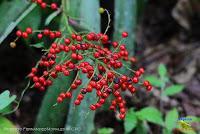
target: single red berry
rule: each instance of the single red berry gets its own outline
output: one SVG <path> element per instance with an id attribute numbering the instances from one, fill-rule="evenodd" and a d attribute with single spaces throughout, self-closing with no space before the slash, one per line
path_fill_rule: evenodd
<path id="1" fill-rule="evenodd" d="M 88 93 L 89 92 L 92 92 L 93 87 L 90 85 L 88 85 L 86 89 Z"/>
<path id="2" fill-rule="evenodd" d="M 37 3 L 40 4 L 44 1 L 42 0 L 36 0 Z"/>
<path id="3" fill-rule="evenodd" d="M 19 29 L 16 33 L 17 36 L 20 37 L 22 36 L 22 31 L 20 30 Z"/>
<path id="4" fill-rule="evenodd" d="M 150 82 L 149 84 L 149 81 L 145 80 L 143 83 L 143 84 L 145 87 L 149 86 Z"/>
<path id="5" fill-rule="evenodd" d="M 79 100 L 75 100 L 74 104 L 76 105 L 80 105 L 81 101 Z"/>
<path id="6" fill-rule="evenodd" d="M 76 34 L 71 33 L 73 34 L 71 34 L 72 39 L 76 39 Z"/>
<path id="7" fill-rule="evenodd" d="M 52 3 L 51 5 L 51 9 L 54 10 L 58 9 L 57 8 L 57 4 L 56 3 Z"/>
<path id="8" fill-rule="evenodd" d="M 59 38 L 60 36 L 61 38 L 62 33 L 60 31 L 56 31 L 55 34 L 55 36 Z"/>
<path id="9" fill-rule="evenodd" d="M 85 97 L 81 94 L 79 94 L 77 98 L 79 100 L 81 100 Z"/>
<path id="10" fill-rule="evenodd" d="M 150 85 L 149 86 L 148 85 L 146 89 L 148 90 L 146 91 L 151 91 L 152 90 L 152 86 Z"/>
<path id="11" fill-rule="evenodd" d="M 49 35 L 51 39 L 54 39 L 56 35 L 55 34 L 54 32 L 50 32 L 50 35 Z"/>
<path id="12" fill-rule="evenodd" d="M 67 38 L 64 40 L 65 44 L 69 45 L 71 42 L 72 41 L 68 38 Z"/>
<path id="13" fill-rule="evenodd" d="M 28 27 L 27 29 L 26 27 L 26 31 L 28 34 L 32 34 L 32 28 Z"/>
<path id="14" fill-rule="evenodd" d="M 38 39 L 42 39 L 43 35 L 40 33 L 37 35 Z"/>
<path id="15" fill-rule="evenodd" d="M 47 4 L 44 2 L 43 2 L 40 4 L 41 8 L 44 8 L 42 9 L 46 8 Z"/>
<path id="16" fill-rule="evenodd" d="M 126 111 L 126 109 L 125 108 L 121 108 L 120 111 L 120 113 L 124 114 Z"/>
<path id="17" fill-rule="evenodd" d="M 112 45 L 115 49 L 118 45 L 118 42 L 112 42 Z"/>
<path id="18" fill-rule="evenodd" d="M 122 32 L 122 37 L 124 38 L 128 37 L 128 32 Z"/>
<path id="19" fill-rule="evenodd" d="M 93 36 L 90 34 L 88 34 L 86 38 L 88 38 L 86 39 L 90 41 L 93 40 Z"/>
<path id="20" fill-rule="evenodd" d="M 139 79 L 138 81 L 138 77 L 133 77 L 132 81 L 135 83 L 138 83 Z"/>
<path id="21" fill-rule="evenodd" d="M 66 98 L 66 97 L 65 93 L 62 93 L 58 96 L 61 97 L 62 99 Z"/>
<path id="22" fill-rule="evenodd" d="M 62 103 L 63 102 L 63 98 L 62 97 L 58 97 L 57 100 L 58 103 Z"/>
<path id="23" fill-rule="evenodd" d="M 144 68 L 139 68 L 139 71 L 142 73 L 144 73 L 145 69 L 144 71 Z"/>
<path id="24" fill-rule="evenodd" d="M 77 34 L 76 40 L 78 41 L 82 41 L 82 37 L 78 35 Z"/>
<path id="25" fill-rule="evenodd" d="M 49 35 L 50 31 L 49 29 L 44 29 L 43 32 L 45 36 Z"/>
<path id="26" fill-rule="evenodd" d="M 119 117 L 122 121 L 125 117 L 125 114 L 120 114 Z"/>
<path id="27" fill-rule="evenodd" d="M 28 37 L 28 33 L 27 32 L 23 32 L 22 35 L 23 38 L 27 38 Z"/>
<path id="28" fill-rule="evenodd" d="M 76 60 L 77 58 L 77 54 L 76 53 L 72 53 L 71 56 L 71 58 Z"/>
<path id="29" fill-rule="evenodd" d="M 66 98 L 71 98 L 72 96 L 73 95 L 69 92 L 66 92 L 65 94 Z"/>
<path id="30" fill-rule="evenodd" d="M 94 105 L 90 105 L 90 109 L 93 111 L 96 110 L 96 106 Z"/>

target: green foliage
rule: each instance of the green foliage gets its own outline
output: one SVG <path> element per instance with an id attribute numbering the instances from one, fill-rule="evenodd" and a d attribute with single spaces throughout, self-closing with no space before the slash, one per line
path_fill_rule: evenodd
<path id="1" fill-rule="evenodd" d="M 1 116 L 0 117 L 0 134 L 19 134 L 19 131 L 18 133 L 17 129 L 12 122 L 11 123 L 8 119 Z"/>
<path id="2" fill-rule="evenodd" d="M 159 88 L 160 90 L 161 88 L 161 96 L 162 94 L 161 98 L 163 95 L 167 96 L 171 96 L 181 92 L 184 88 L 184 86 L 182 85 L 172 85 L 168 87 L 166 87 L 166 85 L 169 81 L 168 75 L 167 73 L 167 69 L 165 65 L 164 64 L 160 64 L 158 68 L 159 79 L 157 76 L 151 75 L 145 76 L 145 79 L 149 81 L 152 85 Z"/>
<path id="3" fill-rule="evenodd" d="M 164 95 L 171 96 L 181 92 L 184 88 L 184 86 L 182 85 L 173 85 L 171 86 L 166 88 L 163 93 Z"/>
<path id="4" fill-rule="evenodd" d="M 149 75 L 145 77 L 145 80 L 147 80 L 153 85 L 157 87 L 161 87 L 163 82 L 158 78 L 156 76 L 152 75 Z"/>
<path id="5" fill-rule="evenodd" d="M 44 42 L 39 42 L 39 43 L 28 45 L 31 47 L 40 48 L 44 48 L 45 47 Z"/>
<path id="6" fill-rule="evenodd" d="M 164 64 L 160 64 L 158 68 L 158 72 L 161 78 L 165 78 L 167 74 L 167 69 L 165 65 Z"/>
<path id="7" fill-rule="evenodd" d="M 140 122 L 140 124 L 139 122 L 136 128 L 136 134 L 147 134 L 148 132 L 148 130 L 144 122 Z"/>
<path id="8" fill-rule="evenodd" d="M 136 111 L 137 117 L 141 120 L 146 120 L 152 123 L 158 124 L 159 125 L 163 125 L 162 113 L 158 110 L 155 108 L 151 107 L 148 107 L 144 108 L 141 110 L 137 112 Z"/>
<path id="9" fill-rule="evenodd" d="M 25 2 L 25 0 L 14 0 L 10 1 L 4 0 L 2 4 L 0 6 L 0 16 L 4 18 L 5 19 L 1 19 L 0 24 L 0 44 L 2 43 L 4 39 L 8 36 L 17 25 L 31 12 L 36 6 L 35 4 L 30 4 L 32 5 L 28 6 L 28 2 Z"/>
<path id="10" fill-rule="evenodd" d="M 132 108 L 130 109 L 129 109 L 125 118 L 124 122 L 125 132 L 128 133 L 130 132 L 136 127 L 137 123 L 137 118 L 136 114 Z"/>
<path id="11" fill-rule="evenodd" d="M 167 131 L 172 131 L 173 129 L 174 127 L 175 129 L 178 119 L 178 112 L 175 108 L 171 110 L 167 113 L 167 114 L 165 118 L 165 127 L 169 130 Z"/>
<path id="12" fill-rule="evenodd" d="M 18 26 L 21 30 L 25 30 L 27 27 L 31 27 L 33 29 L 38 29 L 39 26 L 41 22 L 41 10 L 40 10 L 41 8 L 37 6 L 37 7 L 32 10 L 29 14 L 30 15 L 25 16 L 25 17 L 18 25 Z"/>
<path id="13" fill-rule="evenodd" d="M 98 128 L 97 134 L 112 134 L 114 130 L 111 128 L 100 128 L 99 130 Z"/>
<path id="14" fill-rule="evenodd" d="M 4 92 L 0 94 L 0 113 L 3 113 L 4 109 L 10 105 L 16 98 L 16 95 L 14 95 L 10 97 L 10 92 L 8 90 L 4 91 Z"/>
<path id="15" fill-rule="evenodd" d="M 49 25 L 53 20 L 54 18 L 58 16 L 58 14 L 62 11 L 58 10 L 52 13 L 47 17 L 45 21 L 45 25 Z"/>

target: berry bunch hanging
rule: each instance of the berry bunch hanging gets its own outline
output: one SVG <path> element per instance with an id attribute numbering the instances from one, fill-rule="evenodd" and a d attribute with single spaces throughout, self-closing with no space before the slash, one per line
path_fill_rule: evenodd
<path id="1" fill-rule="evenodd" d="M 145 87 L 147 91 L 151 91 L 152 87 L 150 83 L 147 81 L 140 82 L 142 74 L 144 73 L 144 69 L 140 68 L 135 71 L 127 67 L 122 61 L 126 61 L 128 65 L 129 64 L 136 61 L 134 57 L 129 57 L 129 53 L 126 48 L 126 45 L 115 42 L 110 43 L 114 48 L 114 50 L 110 50 L 105 47 L 101 47 L 100 44 L 107 44 L 109 40 L 108 36 L 100 33 L 93 33 L 93 32 L 83 36 L 75 34 L 71 34 L 71 37 L 63 39 L 65 44 L 56 43 L 52 43 L 48 53 L 42 57 L 39 63 L 37 68 L 32 68 L 29 78 L 34 82 L 34 87 L 40 90 L 40 91 L 44 91 L 47 87 L 53 84 L 53 79 L 56 79 L 59 74 L 62 74 L 67 77 L 73 72 L 77 73 L 76 77 L 69 88 L 67 92 L 60 94 L 57 99 L 57 103 L 62 103 L 65 99 L 73 97 L 73 91 L 78 89 L 80 93 L 74 103 L 76 105 L 80 105 L 83 100 L 85 95 L 91 92 L 96 92 L 96 96 L 98 97 L 98 101 L 94 104 L 90 105 L 90 110 L 95 110 L 101 107 L 105 102 L 109 96 L 115 96 L 109 109 L 115 111 L 119 109 L 121 119 L 125 118 L 126 110 L 126 103 L 122 96 L 122 92 L 129 91 L 132 95 L 137 91 L 135 84 L 141 85 Z M 127 68 L 132 72 L 131 76 L 124 75 L 117 72 L 116 70 L 122 68 Z M 64 53 L 66 58 L 61 62 L 57 63 L 56 60 L 59 53 Z M 82 79 L 79 77 L 80 73 L 84 74 L 89 78 L 88 83 L 82 83 Z M 128 36 L 128 32 L 123 32 L 121 37 L 125 38 Z M 49 35 L 46 29 L 40 34 L 47 36 Z M 84 60 L 89 57 L 94 62 L 90 62 Z M 59 38 L 62 34 L 59 34 Z M 81 89 L 78 87 L 82 87 Z"/>
<path id="2" fill-rule="evenodd" d="M 37 32 L 37 37 L 40 41 L 44 37 L 49 37 L 50 39 L 54 39 L 59 38 L 57 41 L 53 42 L 48 50 L 41 58 L 36 67 L 33 68 L 28 76 L 34 84 L 34 88 L 44 92 L 47 88 L 53 84 L 53 79 L 55 79 L 61 74 L 67 77 L 70 77 L 72 73 L 77 73 L 75 78 L 66 92 L 61 92 L 57 99 L 57 104 L 62 103 L 66 99 L 72 98 L 74 90 L 78 90 L 79 93 L 74 102 L 74 105 L 80 105 L 86 95 L 92 92 L 96 92 L 96 96 L 99 100 L 93 104 L 88 107 L 93 111 L 101 107 L 105 103 L 108 98 L 112 96 L 113 99 L 109 108 L 111 110 L 115 111 L 119 111 L 119 118 L 124 120 L 126 113 L 126 102 L 123 96 L 123 92 L 127 91 L 133 94 L 138 90 L 138 85 L 144 87 L 147 91 L 151 91 L 152 87 L 150 83 L 142 79 L 142 76 L 145 72 L 144 68 L 140 68 L 137 70 L 133 70 L 129 67 L 131 64 L 136 62 L 136 58 L 130 56 L 125 44 L 122 43 L 124 39 L 128 37 L 128 32 L 122 32 L 122 40 L 119 42 L 115 41 L 111 42 L 106 34 L 92 32 L 83 34 L 79 33 L 73 33 L 66 37 L 62 32 L 58 31 L 52 31 L 48 29 L 34 31 L 29 27 L 24 31 L 18 30 L 16 33 L 17 38 L 28 38 L 29 35 Z M 38 4 L 43 8 L 46 8 L 47 4 L 41 0 L 31 0 Z M 121 74 L 117 71 L 120 69 L 127 69 L 130 73 L 130 75 Z M 89 79 L 86 83 L 81 79 L 80 74 L 84 74 Z M 58 8 L 56 4 L 52 3 L 49 7 L 54 10 Z M 61 54 L 64 58 L 61 60 L 57 60 Z M 91 61 L 85 60 L 89 58 Z M 108 49 L 112 47 L 114 49 Z"/>

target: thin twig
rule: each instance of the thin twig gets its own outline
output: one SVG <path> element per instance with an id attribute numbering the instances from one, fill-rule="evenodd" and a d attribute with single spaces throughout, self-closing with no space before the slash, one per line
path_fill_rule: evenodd
<path id="1" fill-rule="evenodd" d="M 105 10 L 107 14 L 108 20 L 108 21 L 106 29 L 104 33 L 105 35 L 110 27 L 110 26 L 111 19 L 109 11 L 106 9 Z"/>

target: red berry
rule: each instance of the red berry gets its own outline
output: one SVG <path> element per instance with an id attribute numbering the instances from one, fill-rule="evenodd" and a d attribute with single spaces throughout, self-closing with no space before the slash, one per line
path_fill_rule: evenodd
<path id="1" fill-rule="evenodd" d="M 32 28 L 28 27 L 27 29 L 26 27 L 26 31 L 28 34 L 32 34 Z"/>
<path id="2" fill-rule="evenodd" d="M 40 4 L 44 1 L 42 0 L 37 0 L 37 3 Z"/>
<path id="3" fill-rule="evenodd" d="M 69 45 L 71 42 L 72 41 L 68 38 L 67 38 L 64 40 L 65 44 Z"/>
<path id="4" fill-rule="evenodd" d="M 82 41 L 82 37 L 78 35 L 76 38 L 77 41 Z"/>
<path id="5" fill-rule="evenodd" d="M 44 8 L 42 9 L 46 8 L 47 4 L 44 2 L 43 2 L 40 4 L 41 8 Z"/>
<path id="6" fill-rule="evenodd" d="M 93 87 L 90 85 L 88 85 L 86 89 L 88 93 L 89 92 L 92 92 Z"/>
<path id="7" fill-rule="evenodd" d="M 61 97 L 63 99 L 66 97 L 64 93 L 62 93 L 58 96 Z"/>
<path id="8" fill-rule="evenodd" d="M 16 33 L 17 36 L 20 37 L 22 36 L 22 31 L 20 30 L 19 29 Z"/>
<path id="9" fill-rule="evenodd" d="M 90 105 L 90 109 L 93 111 L 96 110 L 96 106 L 94 105 Z"/>
<path id="10" fill-rule="evenodd" d="M 122 32 L 122 37 L 124 38 L 128 37 L 128 33 L 126 32 Z"/>
<path id="11" fill-rule="evenodd" d="M 47 35 L 45 36 L 49 35 L 50 31 L 49 29 L 44 29 L 43 31 L 44 35 Z"/>
<path id="12" fill-rule="evenodd" d="M 85 97 L 81 94 L 79 94 L 77 98 L 79 100 L 81 100 Z"/>
<path id="13" fill-rule="evenodd" d="M 71 34 L 72 39 L 76 39 L 76 34 Z"/>
<path id="14" fill-rule="evenodd" d="M 38 39 L 41 39 L 43 36 L 41 33 L 37 35 Z"/>
<path id="15" fill-rule="evenodd" d="M 59 38 L 60 36 L 61 38 L 62 33 L 60 31 L 56 31 L 55 34 L 55 36 Z"/>
<path id="16" fill-rule="evenodd" d="M 149 86 L 148 85 L 146 89 L 148 90 L 146 91 L 151 91 L 152 90 L 152 86 L 150 85 Z"/>
<path id="17" fill-rule="evenodd" d="M 52 3 L 51 5 L 51 9 L 54 10 L 58 9 L 57 8 L 57 4 L 56 3 Z"/>
<path id="18" fill-rule="evenodd" d="M 137 82 L 139 81 L 137 77 L 133 77 L 132 81 L 135 83 L 139 83 Z"/>
<path id="19" fill-rule="evenodd" d="M 147 80 L 143 82 L 143 84 L 145 87 L 149 86 L 150 82 L 149 84 L 149 80 L 148 82 Z"/>
<path id="20" fill-rule="evenodd" d="M 118 45 L 118 42 L 112 42 L 112 45 L 115 49 Z"/>
<path id="21" fill-rule="evenodd" d="M 122 121 L 125 117 L 125 114 L 120 114 L 119 117 Z"/>
<path id="22" fill-rule="evenodd" d="M 74 104 L 76 105 L 80 105 L 81 101 L 79 100 L 75 100 Z"/>
<path id="23" fill-rule="evenodd" d="M 57 101 L 58 103 L 62 103 L 63 102 L 63 98 L 59 97 L 58 96 Z"/>
<path id="24" fill-rule="evenodd" d="M 71 98 L 72 96 L 73 95 L 69 92 L 66 92 L 65 96 L 67 97 L 65 98 Z"/>
<path id="25" fill-rule="evenodd" d="M 23 38 L 27 38 L 28 37 L 28 33 L 27 32 L 23 32 L 22 35 Z"/>

